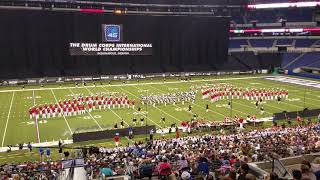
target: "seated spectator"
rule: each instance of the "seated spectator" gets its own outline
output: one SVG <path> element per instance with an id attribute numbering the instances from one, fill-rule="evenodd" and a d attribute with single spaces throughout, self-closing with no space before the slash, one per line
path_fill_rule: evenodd
<path id="1" fill-rule="evenodd" d="M 163 162 L 162 161 L 159 165 L 159 173 L 160 177 L 167 177 L 172 173 L 171 169 L 171 165 L 169 164 L 167 159 L 165 158 L 164 157 Z"/>
<path id="2" fill-rule="evenodd" d="M 140 176 L 143 177 L 148 177 L 150 180 L 152 177 L 154 167 L 150 160 L 148 159 L 146 160 L 145 160 L 141 166 L 139 172 L 140 170 Z"/>
<path id="3" fill-rule="evenodd" d="M 293 180 L 301 180 L 302 178 L 302 174 L 300 170 L 292 170 L 292 172 Z"/>
<path id="4" fill-rule="evenodd" d="M 245 179 L 248 180 L 256 180 L 256 177 L 253 175 L 249 173 L 247 175 L 246 173 Z"/>
<path id="5" fill-rule="evenodd" d="M 231 170 L 228 175 L 227 177 L 231 180 L 236 180 L 237 175 L 236 171 L 232 170 Z"/>
<path id="6" fill-rule="evenodd" d="M 187 159 L 186 161 L 185 157 L 181 157 L 181 158 L 182 159 L 178 160 L 177 164 L 178 162 L 178 170 L 180 171 L 184 171 L 185 169 L 189 169 L 189 165 Z"/>
<path id="7" fill-rule="evenodd" d="M 240 169 L 240 174 L 238 178 L 238 180 L 246 180 L 246 176 L 249 172 L 249 168 L 248 164 L 244 163 L 245 164 L 241 164 Z"/>
<path id="8" fill-rule="evenodd" d="M 315 158 L 311 164 L 311 168 L 314 173 L 315 173 L 320 171 L 320 157 L 316 157 L 318 158 Z"/>
<path id="9" fill-rule="evenodd" d="M 198 162 L 198 164 L 197 168 L 198 174 L 209 174 L 209 169 L 208 160 L 206 158 L 202 157 L 201 157 Z"/>
<path id="10" fill-rule="evenodd" d="M 279 178 L 277 174 L 273 172 L 271 173 L 270 174 L 270 180 L 278 180 Z"/>
<path id="11" fill-rule="evenodd" d="M 181 174 L 181 179 L 184 180 L 189 180 L 191 178 L 191 174 L 187 171 L 183 171 Z"/>
<path id="12" fill-rule="evenodd" d="M 308 166 L 309 165 L 302 164 L 301 167 L 302 179 L 304 179 L 317 180 L 316 176 L 315 175 L 310 169 Z"/>
<path id="13" fill-rule="evenodd" d="M 127 164 L 126 174 L 131 177 L 133 178 L 137 173 L 137 167 L 135 166 L 133 161 L 129 161 L 128 166 Z"/>
<path id="14" fill-rule="evenodd" d="M 113 174 L 113 172 L 111 168 L 110 167 L 110 166 L 106 167 L 105 167 L 100 170 L 101 173 L 103 177 L 106 177 L 114 175 Z"/>

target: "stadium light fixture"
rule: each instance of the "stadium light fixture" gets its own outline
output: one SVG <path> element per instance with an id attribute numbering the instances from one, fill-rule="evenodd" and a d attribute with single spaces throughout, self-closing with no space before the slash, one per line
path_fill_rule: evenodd
<path id="1" fill-rule="evenodd" d="M 119 15 L 122 14 L 122 11 L 118 9 L 117 9 L 113 11 L 115 12 L 114 13 Z"/>
<path id="2" fill-rule="evenodd" d="M 247 5 L 247 8 L 250 9 L 266 9 L 279 8 L 283 8 L 298 7 L 296 8 L 303 7 L 312 7 L 319 6 L 320 4 L 320 2 L 313 1 L 311 2 L 303 2 L 287 3 L 276 3 L 260 4 L 251 4 Z"/>
<path id="3" fill-rule="evenodd" d="M 247 34 L 256 33 L 293 33 L 310 32 L 320 32 L 320 28 L 282 28 L 280 29 L 241 29 L 229 30 L 230 33 L 238 34 L 242 34 L 249 33 Z"/>

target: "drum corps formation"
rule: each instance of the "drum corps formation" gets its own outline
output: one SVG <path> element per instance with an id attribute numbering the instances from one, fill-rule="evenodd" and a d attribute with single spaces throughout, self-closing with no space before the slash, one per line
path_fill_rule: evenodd
<path id="1" fill-rule="evenodd" d="M 250 88 L 239 88 L 228 85 L 223 85 L 225 86 L 215 86 L 210 88 L 204 89 L 202 89 L 202 97 L 203 99 L 210 98 L 211 102 L 215 102 L 219 100 L 226 99 L 244 99 L 250 101 L 257 100 L 255 101 L 262 100 L 279 100 L 288 98 L 288 91 L 284 89 L 267 89 L 263 88 L 259 89 L 254 88 L 248 89 Z"/>
<path id="2" fill-rule="evenodd" d="M 100 109 L 131 108 L 129 107 L 135 108 L 135 100 L 129 100 L 126 95 L 114 95 L 107 97 L 97 95 L 93 95 L 84 97 L 81 95 L 70 100 L 59 101 L 58 103 L 39 105 L 40 106 L 35 106 L 29 109 L 29 113 L 30 119 L 34 118 L 38 119 L 40 118 L 45 119 L 53 117 L 69 116 L 73 116 L 85 114 L 86 112 L 90 112 L 94 110 Z"/>
<path id="3" fill-rule="evenodd" d="M 81 115 L 94 110 L 125 108 L 135 108 L 135 100 L 129 100 L 125 94 L 119 94 L 105 95 L 99 94 L 101 95 L 92 95 L 84 97 L 82 95 L 78 96 L 74 96 L 72 100 L 59 101 L 58 103 L 35 106 L 29 109 L 30 119 L 34 118 L 39 119 L 39 118 L 44 119 L 55 117 Z M 200 87 L 202 94 L 202 99 L 206 99 L 210 98 L 212 103 L 224 99 L 229 100 L 233 99 L 256 100 L 256 109 L 263 100 L 279 100 L 288 98 L 288 91 L 283 89 L 268 89 L 242 88 L 234 87 L 228 84 L 218 84 L 211 87 L 204 86 Z M 141 96 L 141 105 L 151 105 L 154 107 L 157 105 L 174 105 L 178 103 L 183 104 L 187 103 L 195 103 L 196 95 L 199 90 L 192 88 L 190 91 L 178 92 L 154 95 L 145 95 Z M 240 117 L 236 117 L 233 119 L 226 117 L 223 122 L 224 125 L 236 122 L 236 123 L 241 125 L 245 122 L 250 121 L 255 121 L 256 117 L 257 116 L 253 115 L 244 120 Z M 191 123 L 197 122 L 197 124 L 206 125 L 210 124 L 212 126 L 217 124 L 204 120 L 200 121 L 196 121 L 197 114 L 194 114 Z M 132 121 L 134 125 L 136 125 L 137 119 L 133 117 Z M 144 117 L 140 117 L 141 125 L 143 125 Z M 161 117 L 161 123 L 165 123 L 165 117 Z M 206 106 L 206 112 L 209 112 L 209 103 Z M 261 114 L 264 114 L 264 109 L 261 105 Z M 189 104 L 189 113 L 191 112 L 192 106 Z M 142 109 L 138 106 L 138 113 Z M 231 108 L 231 104 L 229 101 L 228 107 Z M 123 119 L 121 125 L 123 128 Z"/>
<path id="4" fill-rule="evenodd" d="M 158 105 L 165 104 L 163 105 L 171 104 L 176 105 L 174 104 L 179 103 L 183 104 L 186 102 L 190 102 L 194 103 L 195 101 L 196 93 L 198 92 L 194 91 L 187 91 L 185 92 L 181 92 L 171 93 L 156 95 L 142 96 L 141 99 L 141 103 L 143 104 L 147 104 L 155 106 Z"/>

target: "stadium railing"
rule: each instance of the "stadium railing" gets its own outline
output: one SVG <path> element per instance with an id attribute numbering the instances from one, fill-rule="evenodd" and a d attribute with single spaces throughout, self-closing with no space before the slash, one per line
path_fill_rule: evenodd
<path id="1" fill-rule="evenodd" d="M 287 169 L 281 161 L 277 158 L 273 157 L 272 160 L 272 172 L 276 173 L 279 177 L 283 178 L 285 177 L 291 179 L 292 177 L 292 176 L 288 171 Z"/>

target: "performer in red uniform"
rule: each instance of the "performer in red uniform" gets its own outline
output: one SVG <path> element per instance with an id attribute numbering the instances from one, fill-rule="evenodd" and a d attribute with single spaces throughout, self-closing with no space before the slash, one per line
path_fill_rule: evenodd
<path id="1" fill-rule="evenodd" d="M 119 147 L 120 138 L 119 133 L 116 133 L 115 137 L 114 138 L 116 148 L 117 147 Z"/>

